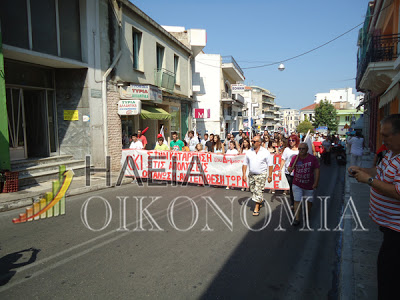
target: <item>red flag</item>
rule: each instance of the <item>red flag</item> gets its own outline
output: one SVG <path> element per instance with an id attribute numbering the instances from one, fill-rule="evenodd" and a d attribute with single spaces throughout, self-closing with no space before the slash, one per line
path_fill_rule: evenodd
<path id="1" fill-rule="evenodd" d="M 142 134 L 141 132 L 142 135 L 146 133 L 149 128 L 150 127 L 146 127 L 143 131 L 142 129 Z"/>

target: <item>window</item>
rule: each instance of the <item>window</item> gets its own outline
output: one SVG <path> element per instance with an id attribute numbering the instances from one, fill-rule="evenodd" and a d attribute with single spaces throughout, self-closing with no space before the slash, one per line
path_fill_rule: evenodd
<path id="1" fill-rule="evenodd" d="M 175 80 L 175 84 L 180 85 L 179 62 L 179 56 L 175 55 L 174 56 L 174 66 Z"/>
<path id="2" fill-rule="evenodd" d="M 132 28 L 132 32 L 133 50 L 133 68 L 137 70 L 138 70 L 140 66 L 139 59 L 140 48 L 141 42 L 142 33 Z"/>
<path id="3" fill-rule="evenodd" d="M 157 70 L 161 70 L 163 65 L 164 52 L 165 48 L 158 44 L 157 45 L 156 51 L 157 59 Z"/>
<path id="4" fill-rule="evenodd" d="M 350 116 L 346 116 L 345 119 L 346 122 L 350 121 Z"/>

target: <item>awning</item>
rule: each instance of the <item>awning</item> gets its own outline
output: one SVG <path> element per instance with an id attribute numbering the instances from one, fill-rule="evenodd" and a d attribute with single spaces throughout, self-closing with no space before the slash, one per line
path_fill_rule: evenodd
<path id="1" fill-rule="evenodd" d="M 170 120 L 172 116 L 169 113 L 162 109 L 157 107 L 153 107 L 145 106 L 147 107 L 142 107 L 141 111 L 141 115 L 142 119 L 165 120 Z"/>
<path id="2" fill-rule="evenodd" d="M 364 127 L 364 116 L 361 116 L 355 123 L 352 127 L 354 129 L 363 129 Z"/>
<path id="3" fill-rule="evenodd" d="M 398 94 L 400 90 L 399 82 L 400 80 L 400 73 L 393 78 L 392 83 L 388 88 L 384 94 L 380 97 L 379 108 L 381 108 L 391 102 Z"/>

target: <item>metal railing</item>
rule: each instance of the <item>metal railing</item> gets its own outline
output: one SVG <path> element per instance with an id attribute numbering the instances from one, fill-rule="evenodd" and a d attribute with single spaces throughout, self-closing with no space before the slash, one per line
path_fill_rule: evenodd
<path id="1" fill-rule="evenodd" d="M 374 62 L 393 61 L 397 59 L 398 55 L 400 38 L 400 34 L 398 32 L 397 34 L 387 35 L 382 35 L 374 36 L 370 37 L 370 41 L 365 56 L 357 59 L 357 65 L 356 88 L 358 89 L 362 78 L 369 64 L 370 63 Z"/>
<path id="2" fill-rule="evenodd" d="M 172 91 L 174 90 L 175 82 L 176 76 L 175 78 L 175 73 L 172 72 L 165 69 L 155 69 L 155 85 L 159 87 L 167 89 L 168 91 Z"/>
<path id="3" fill-rule="evenodd" d="M 244 72 L 243 71 L 235 60 L 232 56 L 222 56 L 222 61 L 223 65 L 225 63 L 232 63 L 241 74 L 243 76 L 244 76 Z"/>

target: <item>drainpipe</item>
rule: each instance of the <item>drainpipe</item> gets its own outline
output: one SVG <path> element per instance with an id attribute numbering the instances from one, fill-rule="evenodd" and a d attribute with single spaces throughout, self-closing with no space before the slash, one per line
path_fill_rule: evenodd
<path id="1" fill-rule="evenodd" d="M 122 23 L 121 18 L 122 20 L 122 5 L 120 6 L 118 15 L 115 11 L 114 6 L 112 2 L 112 0 L 110 0 L 115 16 L 118 22 L 119 30 L 119 51 L 117 55 L 110 66 L 104 74 L 102 78 L 102 91 L 103 113 L 103 119 L 104 141 L 105 155 L 108 156 L 108 119 L 107 110 L 108 112 L 107 105 L 107 78 L 119 60 L 122 54 L 121 45 L 121 39 Z"/>
<path id="2" fill-rule="evenodd" d="M 103 110 L 103 114 L 104 134 L 104 139 L 105 155 L 108 156 L 108 133 L 107 106 L 107 85 L 106 87 L 107 82 L 107 78 L 110 73 L 113 69 L 121 56 L 122 52 L 121 49 L 111 65 L 104 74 L 102 80 L 102 94 Z"/>

